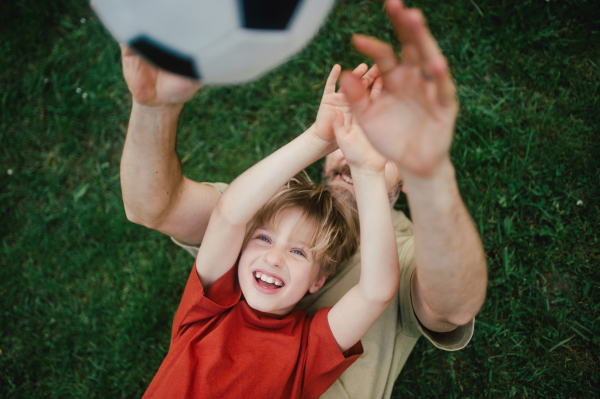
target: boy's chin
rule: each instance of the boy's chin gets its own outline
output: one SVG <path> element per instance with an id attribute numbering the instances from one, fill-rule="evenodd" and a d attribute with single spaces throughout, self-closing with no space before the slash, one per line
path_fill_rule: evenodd
<path id="1" fill-rule="evenodd" d="M 288 309 L 280 309 L 273 306 L 273 304 L 267 303 L 269 301 L 254 300 L 247 298 L 246 300 L 249 306 L 253 309 L 260 312 L 265 313 L 272 314 L 280 316 L 284 316 L 288 314 L 292 311 L 293 307 Z"/>

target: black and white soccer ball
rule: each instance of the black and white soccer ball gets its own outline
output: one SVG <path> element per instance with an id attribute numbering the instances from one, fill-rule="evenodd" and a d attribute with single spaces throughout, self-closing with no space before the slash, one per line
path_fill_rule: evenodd
<path id="1" fill-rule="evenodd" d="M 247 82 L 260 76 L 287 60 L 305 46 L 314 36 L 325 19 L 335 0 L 93 0 L 92 5 L 101 20 L 118 41 L 127 44 L 155 65 L 172 72 L 214 84 L 231 84 Z"/>

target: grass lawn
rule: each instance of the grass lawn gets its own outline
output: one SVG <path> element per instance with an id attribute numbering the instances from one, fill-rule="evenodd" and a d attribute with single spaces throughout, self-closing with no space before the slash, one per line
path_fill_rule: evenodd
<path id="1" fill-rule="evenodd" d="M 451 66 L 461 105 L 452 152 L 463 197 L 482 237 L 489 266 L 488 297 L 478 317 L 473 341 L 462 351 L 446 353 L 421 338 L 397 381 L 395 398 L 418 397 L 596 397 L 600 378 L 600 4 L 594 0 L 414 0 L 409 5 L 423 8 L 430 26 Z M 0 398 L 88 398 L 141 397 L 168 350 L 171 322 L 191 266 L 191 258 L 163 235 L 126 221 L 119 182 L 119 163 L 132 99 L 121 75 L 119 49 L 84 1 L 60 0 L 38 2 L 10 0 L 0 4 Z M 229 182 L 238 174 L 294 137 L 313 122 L 327 73 L 335 62 L 348 69 L 366 60 L 348 44 L 354 31 L 392 41 L 394 37 L 379 0 L 339 0 L 317 38 L 295 58 L 256 82 L 238 87 L 205 88 L 184 108 L 177 145 L 186 175 L 195 180 Z M 310 172 L 318 180 L 321 164 L 311 167 Z M 404 199 L 396 206 L 409 213 Z"/>

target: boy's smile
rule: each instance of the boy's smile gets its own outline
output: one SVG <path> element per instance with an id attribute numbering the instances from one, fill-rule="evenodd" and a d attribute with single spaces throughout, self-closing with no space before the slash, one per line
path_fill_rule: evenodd
<path id="1" fill-rule="evenodd" d="M 254 273 L 255 280 L 259 290 L 263 291 L 267 294 L 273 294 L 277 289 L 282 288 L 284 284 L 282 280 L 277 276 L 272 274 L 268 274 L 265 272 L 256 270 Z"/>
<path id="2" fill-rule="evenodd" d="M 308 292 L 316 292 L 325 282 L 326 276 L 319 278 L 319 264 L 314 258 L 309 246 L 314 230 L 314 223 L 306 219 L 299 209 L 294 208 L 281 211 L 274 221 L 254 231 L 240 258 L 238 273 L 239 282 L 245 299 L 250 306 L 259 311 L 281 315 L 289 313 L 300 299 Z"/>

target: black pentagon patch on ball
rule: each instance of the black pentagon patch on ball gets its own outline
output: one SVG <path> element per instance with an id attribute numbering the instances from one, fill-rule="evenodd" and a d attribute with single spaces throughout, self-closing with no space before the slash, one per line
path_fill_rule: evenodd
<path id="1" fill-rule="evenodd" d="M 301 0 L 238 0 L 241 4 L 243 27 L 248 29 L 267 30 L 284 30 L 288 27 L 289 23 Z"/>
<path id="2" fill-rule="evenodd" d="M 144 35 L 141 35 L 131 40 L 129 45 L 147 59 L 157 66 L 168 71 L 191 78 L 197 79 L 201 78 L 199 71 L 192 58 L 178 53 L 170 49 L 156 41 Z"/>

